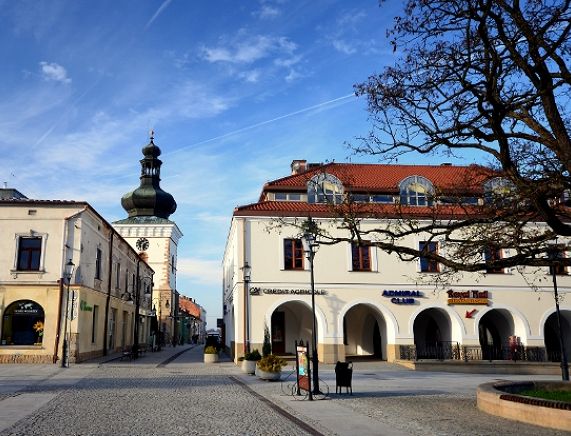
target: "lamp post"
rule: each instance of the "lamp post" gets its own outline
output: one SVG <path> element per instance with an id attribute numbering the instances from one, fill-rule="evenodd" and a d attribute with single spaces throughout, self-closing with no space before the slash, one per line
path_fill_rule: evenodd
<path id="1" fill-rule="evenodd" d="M 65 312 L 64 333 L 64 338 L 62 352 L 63 356 L 62 361 L 62 367 L 66 368 L 69 367 L 69 335 L 67 327 L 68 321 L 69 316 L 70 318 L 69 308 L 70 292 L 70 285 L 75 266 L 75 265 L 70 258 L 65 267 L 64 277 L 66 281 L 66 308 Z"/>
<path id="2" fill-rule="evenodd" d="M 313 390 L 313 394 L 316 395 L 320 394 L 318 371 L 318 367 L 319 363 L 318 359 L 317 342 L 317 329 L 315 305 L 315 294 L 314 271 L 314 261 L 315 255 L 319 247 L 319 245 L 316 239 L 316 227 L 315 222 L 309 217 L 306 223 L 306 229 L 303 236 L 302 241 L 305 253 L 310 265 L 311 302 L 313 319 L 312 330 L 312 344 L 313 352 L 312 356 Z M 311 395 L 309 399 L 314 399 Z"/>
<path id="3" fill-rule="evenodd" d="M 244 326 L 245 332 L 244 353 L 250 353 L 250 331 L 249 298 L 249 283 L 251 279 L 251 267 L 246 260 L 243 267 L 242 267 L 244 283 Z"/>
<path id="4" fill-rule="evenodd" d="M 150 280 L 151 291 L 153 286 L 152 277 L 148 276 L 142 277 L 137 277 L 137 280 L 135 290 L 135 303 L 134 326 L 134 333 L 132 349 L 133 360 L 138 358 L 139 340 L 139 314 L 141 294 L 141 282 L 146 279 Z M 148 288 L 144 295 L 146 299 L 152 295 Z"/>
<path id="5" fill-rule="evenodd" d="M 559 304 L 559 300 L 557 282 L 557 269 L 559 253 L 556 247 L 553 256 L 553 264 L 551 268 L 553 283 L 555 304 L 556 308 L 556 314 L 558 330 L 559 341 L 561 356 L 561 361 L 560 363 L 563 381 L 569 381 L 569 370 L 563 335 L 563 331 L 561 325 L 561 318 Z"/>

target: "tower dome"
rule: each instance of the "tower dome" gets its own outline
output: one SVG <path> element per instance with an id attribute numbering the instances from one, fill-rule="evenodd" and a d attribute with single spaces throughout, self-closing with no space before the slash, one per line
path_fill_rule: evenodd
<path id="1" fill-rule="evenodd" d="M 140 186 L 133 191 L 126 194 L 122 197 L 121 202 L 122 207 L 128 212 L 129 220 L 135 219 L 144 221 L 144 220 L 160 218 L 167 220 L 171 214 L 175 212 L 177 205 L 173 196 L 160 188 L 160 168 L 163 162 L 157 158 L 162 154 L 160 148 L 154 144 L 154 132 L 151 131 L 149 143 L 142 150 L 144 157 L 140 160 L 141 166 Z"/>

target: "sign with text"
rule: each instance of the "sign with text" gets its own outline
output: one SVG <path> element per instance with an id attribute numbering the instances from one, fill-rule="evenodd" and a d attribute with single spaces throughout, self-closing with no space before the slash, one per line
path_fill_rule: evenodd
<path id="1" fill-rule="evenodd" d="M 266 288 L 254 287 L 250 289 L 250 295 L 260 295 L 261 293 L 265 294 L 274 295 L 287 294 L 296 295 L 310 295 L 312 294 L 311 290 L 305 289 L 288 289 L 270 288 Z M 326 295 L 328 291 L 322 290 L 317 290 L 317 288 L 314 292 L 315 295 Z"/>
<path id="2" fill-rule="evenodd" d="M 479 291 L 475 290 L 463 291 L 456 291 L 450 290 L 446 292 L 448 297 L 447 304 L 450 305 L 489 305 L 489 291 Z"/>
<path id="3" fill-rule="evenodd" d="M 296 344 L 296 358 L 297 380 L 299 389 L 302 389 L 308 391 L 310 390 L 309 369 L 308 347 L 302 343 Z"/>

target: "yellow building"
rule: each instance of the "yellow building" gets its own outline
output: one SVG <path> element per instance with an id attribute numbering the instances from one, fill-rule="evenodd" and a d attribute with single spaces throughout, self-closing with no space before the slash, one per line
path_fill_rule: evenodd
<path id="1" fill-rule="evenodd" d="M 86 202 L 29 199 L 14 189 L 1 189 L 0 194 L 0 239 L 3 245 L 0 254 L 0 363 L 52 363 L 62 362 L 64 343 L 69 344 L 69 362 L 81 361 L 130 347 L 135 341 L 145 345 L 151 338 L 151 298 L 153 270 L 117 231 Z M 66 275 L 66 265 L 74 267 L 69 281 Z M 139 309 L 139 324 L 135 327 L 135 312 Z"/>

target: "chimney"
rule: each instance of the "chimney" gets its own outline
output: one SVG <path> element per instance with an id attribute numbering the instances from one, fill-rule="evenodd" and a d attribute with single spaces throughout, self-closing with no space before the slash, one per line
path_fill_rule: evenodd
<path id="1" fill-rule="evenodd" d="M 295 175 L 299 174 L 303 172 L 307 169 L 307 160 L 293 160 L 291 164 L 291 175 Z"/>

